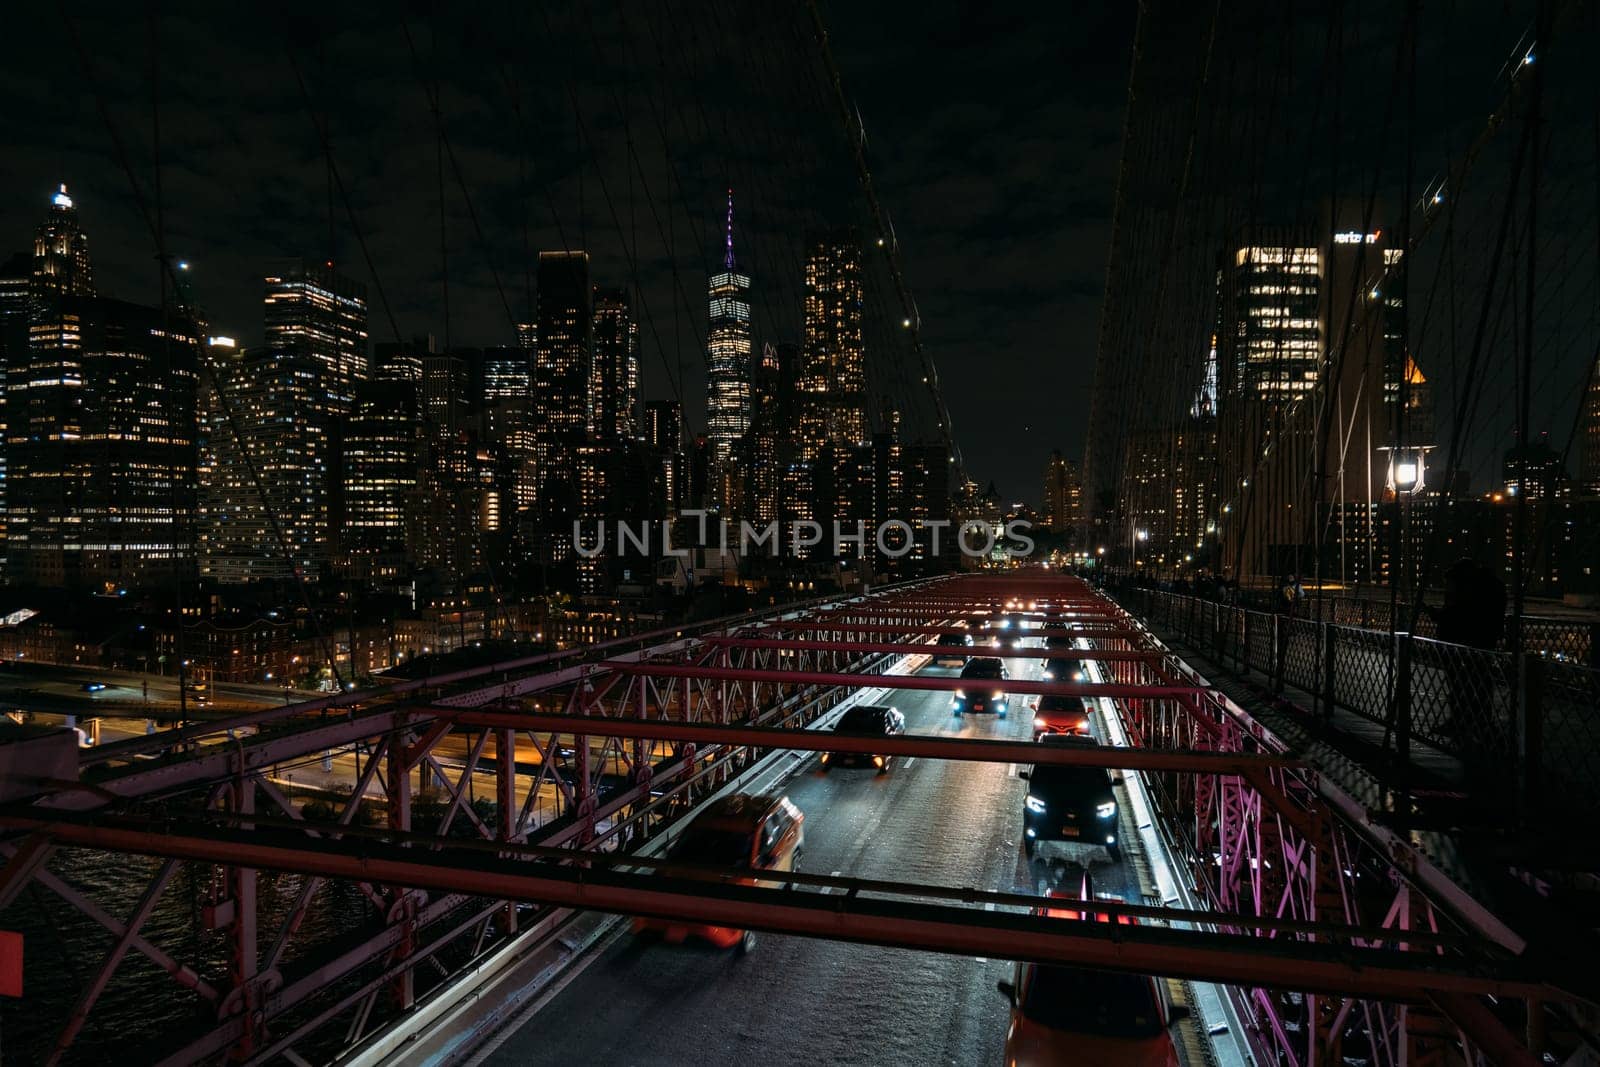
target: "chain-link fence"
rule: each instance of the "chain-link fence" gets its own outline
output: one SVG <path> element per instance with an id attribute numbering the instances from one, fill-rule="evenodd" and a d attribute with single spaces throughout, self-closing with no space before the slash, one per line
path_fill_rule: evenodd
<path id="1" fill-rule="evenodd" d="M 1600 810 L 1600 670 L 1574 664 L 1544 660 L 1538 666 L 1539 682 L 1533 688 L 1540 705 L 1536 720 L 1538 731 L 1530 758 L 1538 769 L 1537 786 L 1548 797 L 1590 811 Z"/>
<path id="2" fill-rule="evenodd" d="M 1275 693 L 1291 686 L 1308 695 L 1313 710 L 1325 716 L 1336 707 L 1384 726 L 1385 743 L 1408 759 L 1414 742 L 1458 758 L 1471 778 L 1502 780 L 1508 792 L 1520 787 L 1600 812 L 1600 669 L 1593 664 L 1597 626 L 1581 620 L 1524 619 L 1524 655 L 1447 643 L 1420 633 L 1395 633 L 1381 627 L 1390 620 L 1387 602 L 1346 597 L 1328 603 L 1327 622 L 1148 589 L 1129 589 L 1118 594 L 1124 605 L 1151 625 L 1176 636 L 1223 666 L 1245 674 L 1257 672 Z"/>
<path id="3" fill-rule="evenodd" d="M 1512 766 L 1518 750 L 1515 741 L 1515 664 L 1510 654 L 1413 637 L 1408 668 L 1411 735 L 1444 751 L 1456 753 L 1474 765 Z"/>

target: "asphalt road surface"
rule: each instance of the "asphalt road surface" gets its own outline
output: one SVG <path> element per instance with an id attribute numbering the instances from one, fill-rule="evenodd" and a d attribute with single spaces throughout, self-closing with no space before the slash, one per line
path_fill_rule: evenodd
<path id="1" fill-rule="evenodd" d="M 1008 962 L 761 934 L 753 952 L 744 957 L 692 942 L 676 946 L 621 933 L 569 984 L 486 1057 L 489 1064 L 693 1064 L 699 1066 L 773 1064 L 999 1064 L 1008 1020 L 1008 1006 L 994 984 L 1011 974 Z M 1077 891 L 1087 862 L 1096 891 L 1140 900 L 1137 878 L 1127 864 L 1111 864 L 1103 849 L 1047 844 L 1030 864 L 1020 851 L 1023 782 L 1014 766 L 917 758 L 880 777 L 869 768 L 822 772 L 811 758 L 785 791 L 807 816 L 803 869 L 809 872 L 1034 893 L 1058 884 Z M 901 691 L 888 698 L 906 714 L 908 733 L 1015 739 L 1031 737 L 1031 711 L 1019 706 L 1005 720 L 989 715 L 951 716 L 948 694 Z M 1038 677 L 1039 661 L 1012 661 L 1014 676 Z M 1138 840 L 1125 820 L 1122 835 L 1131 853 Z M 924 673 L 946 675 L 954 671 L 928 667 Z"/>

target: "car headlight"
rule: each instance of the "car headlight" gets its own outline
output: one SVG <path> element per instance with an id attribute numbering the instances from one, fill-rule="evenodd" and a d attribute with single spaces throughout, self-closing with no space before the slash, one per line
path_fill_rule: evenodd
<path id="1" fill-rule="evenodd" d="M 1044 718 L 1037 717 L 1033 720 L 1033 724 L 1036 729 L 1043 729 L 1047 728 L 1048 724 Z"/>
<path id="2" fill-rule="evenodd" d="M 1046 805 L 1043 800 L 1032 794 L 1028 794 L 1025 798 L 1025 806 L 1027 810 L 1036 813 L 1044 813 L 1046 810 Z"/>
<path id="3" fill-rule="evenodd" d="M 1114 817 L 1116 813 L 1117 806 L 1114 801 L 1107 801 L 1099 804 L 1096 809 L 1096 813 L 1099 818 L 1106 819 Z"/>
<path id="4" fill-rule="evenodd" d="M 881 769 L 884 765 L 885 761 L 883 756 L 873 756 L 873 762 L 874 766 Z"/>
<path id="5" fill-rule="evenodd" d="M 1083 672 L 1079 671 L 1074 673 L 1073 680 L 1077 682 L 1081 682 L 1085 680 Z"/>
<path id="6" fill-rule="evenodd" d="M 1046 680 L 1054 680 L 1054 673 L 1050 671 L 1044 671 L 1041 676 Z"/>
<path id="7" fill-rule="evenodd" d="M 964 699 L 966 694 L 963 689 L 958 689 L 954 692 L 954 696 L 956 700 Z"/>
<path id="8" fill-rule="evenodd" d="M 997 691 L 994 691 L 992 695 L 994 699 L 998 700 L 1003 699 L 1004 695 L 1003 691 Z"/>

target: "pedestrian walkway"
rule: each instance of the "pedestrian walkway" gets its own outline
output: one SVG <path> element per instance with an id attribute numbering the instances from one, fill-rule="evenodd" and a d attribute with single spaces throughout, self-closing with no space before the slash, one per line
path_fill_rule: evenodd
<path id="1" fill-rule="evenodd" d="M 1271 691 L 1269 678 L 1257 671 L 1223 665 L 1165 628 L 1147 625 L 1151 633 L 1212 685 L 1274 733 L 1296 755 L 1304 759 L 1348 795 L 1379 816 L 1391 811 L 1395 769 L 1392 748 L 1385 750 L 1382 724 L 1337 707 L 1328 716 L 1312 710 L 1318 703 L 1310 693 L 1286 684 L 1278 694 Z M 1409 787 L 1418 798 L 1454 799 L 1462 796 L 1464 777 L 1460 761 L 1431 747 L 1413 741 Z M 1409 836 L 1435 866 L 1484 903 L 1490 903 L 1487 889 L 1474 879 L 1458 842 L 1452 835 L 1429 831 L 1413 831 Z"/>

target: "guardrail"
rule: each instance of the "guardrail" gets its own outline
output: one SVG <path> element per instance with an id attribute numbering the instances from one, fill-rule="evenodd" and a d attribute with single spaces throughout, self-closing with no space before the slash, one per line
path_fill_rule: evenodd
<path id="1" fill-rule="evenodd" d="M 1567 810 L 1600 811 L 1600 671 L 1551 652 L 1548 645 L 1520 655 L 1444 642 L 1416 633 L 1389 631 L 1261 611 L 1158 590 L 1126 589 L 1113 594 L 1130 612 L 1178 637 L 1219 663 L 1240 673 L 1258 672 L 1275 694 L 1292 687 L 1309 695 L 1312 711 L 1327 720 L 1337 708 L 1385 727 L 1385 743 L 1403 767 L 1410 766 L 1419 743 L 1460 761 L 1470 781 L 1479 778 L 1516 783 L 1520 802 L 1531 809 L 1556 796 Z"/>

